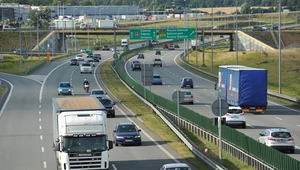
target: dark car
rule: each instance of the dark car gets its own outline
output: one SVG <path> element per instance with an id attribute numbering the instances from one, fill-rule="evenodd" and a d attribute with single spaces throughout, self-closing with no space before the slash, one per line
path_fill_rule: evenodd
<path id="1" fill-rule="evenodd" d="M 108 114 L 112 117 L 115 117 L 115 112 L 114 108 L 115 102 L 111 101 L 112 100 L 105 98 L 101 98 L 103 99 L 99 99 L 99 100 L 105 108 L 107 113 Z"/>
<path id="2" fill-rule="evenodd" d="M 132 61 L 131 66 L 131 68 L 133 68 L 133 64 L 136 63 L 141 63 L 141 62 L 137 60 L 133 60 L 135 61 Z"/>
<path id="3" fill-rule="evenodd" d="M 141 63 L 133 63 L 132 66 L 132 71 L 139 70 L 141 70 Z"/>
<path id="4" fill-rule="evenodd" d="M 193 82 L 192 78 L 188 77 L 184 77 L 181 82 L 181 88 L 183 88 L 188 87 L 193 88 Z"/>
<path id="5" fill-rule="evenodd" d="M 99 62 L 101 59 L 101 54 L 94 54 L 93 57 L 94 62 Z"/>
<path id="6" fill-rule="evenodd" d="M 108 45 L 104 45 L 103 48 L 103 50 L 108 50 L 109 52 L 110 49 Z"/>
<path id="7" fill-rule="evenodd" d="M 140 133 L 141 130 L 136 128 L 135 124 L 131 123 L 121 123 L 117 124 L 114 131 L 113 132 L 113 141 L 115 144 L 115 146 L 122 145 L 127 145 L 125 144 L 132 145 L 141 145 L 142 143 L 142 141 Z"/>
<path id="8" fill-rule="evenodd" d="M 140 55 L 139 53 L 137 58 L 140 59 L 144 59 L 144 54 L 140 53 Z"/>
<path id="9" fill-rule="evenodd" d="M 155 55 L 161 55 L 161 51 L 160 50 L 156 50 Z"/>
<path id="10" fill-rule="evenodd" d="M 26 53 L 26 49 L 22 48 L 18 48 L 20 49 L 17 49 L 13 52 L 18 54 L 20 53 L 22 54 L 25 53 Z"/>
<path id="11" fill-rule="evenodd" d="M 180 45 L 176 44 L 175 43 L 174 48 L 179 48 L 179 46 Z"/>
<path id="12" fill-rule="evenodd" d="M 70 62 L 70 66 L 73 65 L 79 66 L 79 63 L 77 59 L 71 59 Z"/>

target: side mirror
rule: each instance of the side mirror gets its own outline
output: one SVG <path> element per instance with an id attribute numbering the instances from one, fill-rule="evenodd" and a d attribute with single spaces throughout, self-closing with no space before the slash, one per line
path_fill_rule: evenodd
<path id="1" fill-rule="evenodd" d="M 113 142 L 112 141 L 108 141 L 108 150 L 113 149 Z"/>
<path id="2" fill-rule="evenodd" d="M 58 143 L 59 142 L 59 138 L 56 138 L 55 142 Z"/>
<path id="3" fill-rule="evenodd" d="M 262 133 L 259 134 L 260 136 L 264 136 L 264 134 Z"/>
<path id="4" fill-rule="evenodd" d="M 55 143 L 54 146 L 54 151 L 60 151 L 60 144 L 59 143 Z"/>
<path id="5" fill-rule="evenodd" d="M 141 129 L 137 130 L 140 132 L 141 132 Z"/>
<path id="6" fill-rule="evenodd" d="M 112 131 L 115 133 L 116 131 L 117 130 Z"/>
<path id="7" fill-rule="evenodd" d="M 113 105 L 117 104 L 115 103 L 117 102 L 113 102 Z"/>
<path id="8" fill-rule="evenodd" d="M 71 87 L 72 88 L 73 88 L 72 84 Z"/>

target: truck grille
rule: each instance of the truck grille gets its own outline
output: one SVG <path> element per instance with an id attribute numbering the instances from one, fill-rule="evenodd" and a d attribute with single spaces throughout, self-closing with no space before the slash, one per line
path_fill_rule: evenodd
<path id="1" fill-rule="evenodd" d="M 73 170 L 87 170 L 100 169 L 101 167 L 101 153 L 81 153 L 83 154 L 77 153 L 70 153 L 69 156 L 70 169 Z"/>

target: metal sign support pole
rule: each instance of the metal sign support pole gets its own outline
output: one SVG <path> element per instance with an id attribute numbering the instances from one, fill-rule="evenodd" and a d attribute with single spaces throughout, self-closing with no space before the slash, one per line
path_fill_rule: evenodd
<path id="1" fill-rule="evenodd" d="M 221 123 L 222 119 L 221 110 L 222 105 L 221 102 L 221 98 L 219 98 L 219 115 L 218 124 L 219 138 L 219 159 L 221 162 L 222 158 L 222 144 L 221 129 Z"/>
<path id="2" fill-rule="evenodd" d="M 180 98 L 179 94 L 179 90 L 177 90 L 177 111 L 178 117 L 177 116 L 178 126 L 179 128 L 179 121 L 180 123 L 179 118 L 179 96 Z"/>

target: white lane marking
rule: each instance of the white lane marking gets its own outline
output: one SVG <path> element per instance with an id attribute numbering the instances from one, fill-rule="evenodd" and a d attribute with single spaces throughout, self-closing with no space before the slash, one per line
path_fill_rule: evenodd
<path id="1" fill-rule="evenodd" d="M 254 127 L 252 125 L 248 124 L 246 125 L 249 126 L 254 129 Z"/>
<path id="2" fill-rule="evenodd" d="M 186 70 L 178 64 L 176 60 L 177 60 L 177 59 L 180 55 L 182 53 L 180 53 L 177 55 L 176 56 L 174 59 L 175 64 L 183 70 L 199 78 L 212 83 L 216 83 L 215 82 L 208 80 L 193 73 L 187 70 Z"/>
<path id="3" fill-rule="evenodd" d="M 43 140 L 43 136 L 41 134 L 40 136 L 40 140 Z"/>
<path id="4" fill-rule="evenodd" d="M 39 114 L 41 114 L 41 111 L 39 111 Z"/>
<path id="5" fill-rule="evenodd" d="M 7 104 L 10 99 L 13 89 L 14 86 L 7 80 L 0 78 L 0 80 L 7 82 L 10 86 L 11 87 L 8 95 L 1 109 L 0 114 L 0 119 L 5 109 Z"/>
<path id="6" fill-rule="evenodd" d="M 118 169 L 116 167 L 113 163 L 112 165 L 113 169 L 116 170 Z"/>
<path id="7" fill-rule="evenodd" d="M 205 105 L 207 107 L 211 107 L 209 105 Z"/>
<path id="8" fill-rule="evenodd" d="M 39 105 L 39 108 L 41 108 L 41 105 Z"/>
<path id="9" fill-rule="evenodd" d="M 45 78 L 40 89 L 39 99 L 41 102 L 42 98 L 42 95 L 45 84 L 49 76 L 57 69 L 63 65 L 69 63 L 69 61 L 65 62 L 59 65 L 50 71 Z"/>
<path id="10" fill-rule="evenodd" d="M 42 126 L 39 126 L 39 129 L 42 129 Z"/>
<path id="11" fill-rule="evenodd" d="M 72 78 L 75 71 L 78 67 L 76 67 L 72 72 L 70 76 L 70 82 L 72 85 Z M 73 94 L 73 93 L 72 92 L 72 94 Z"/>
<path id="12" fill-rule="evenodd" d="M 210 93 L 214 94 L 216 93 L 212 92 Z"/>
<path id="13" fill-rule="evenodd" d="M 278 117 L 274 117 L 277 118 L 275 119 L 282 120 L 282 119 Z"/>
<path id="14" fill-rule="evenodd" d="M 200 101 L 196 100 L 194 101 L 198 103 Z"/>
<path id="15" fill-rule="evenodd" d="M 177 89 L 172 89 L 175 91 L 177 91 Z"/>
<path id="16" fill-rule="evenodd" d="M 45 160 L 43 163 L 44 164 L 44 168 L 47 168 L 47 164 Z"/>
<path id="17" fill-rule="evenodd" d="M 44 152 L 44 147 L 41 147 L 42 152 Z"/>
<path id="18" fill-rule="evenodd" d="M 151 141 L 161 150 L 168 156 L 177 163 L 180 163 L 176 158 L 163 147 L 149 135 L 149 134 L 144 131 L 141 132 Z M 130 122 L 134 122 L 131 118 L 126 115 L 117 105 L 116 107 Z M 143 128 L 139 127 L 136 123 L 136 125 L 138 129 L 142 129 Z"/>
<path id="19" fill-rule="evenodd" d="M 207 89 L 203 89 L 206 91 L 207 91 Z"/>
<path id="20" fill-rule="evenodd" d="M 39 118 L 39 122 L 41 122 L 41 118 Z"/>
<path id="21" fill-rule="evenodd" d="M 296 125 L 299 127 L 300 127 L 300 125 Z"/>
<path id="22" fill-rule="evenodd" d="M 274 102 L 270 101 L 268 101 L 268 102 L 273 104 L 284 108 L 289 110 L 294 111 L 298 113 L 300 113 L 300 111 L 295 109 L 291 108 L 288 107 Z"/>

